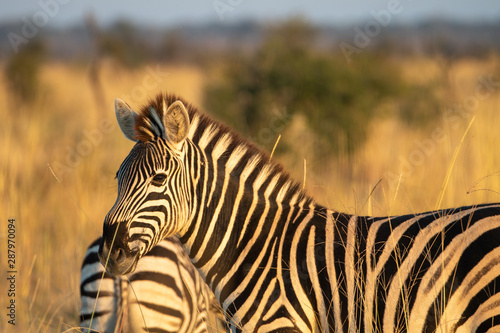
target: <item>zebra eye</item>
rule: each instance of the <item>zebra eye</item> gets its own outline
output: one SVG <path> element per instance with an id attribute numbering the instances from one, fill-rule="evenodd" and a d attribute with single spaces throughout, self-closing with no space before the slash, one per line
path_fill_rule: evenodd
<path id="1" fill-rule="evenodd" d="M 153 185 L 158 186 L 162 186 L 164 184 L 167 177 L 167 175 L 163 173 L 159 173 L 154 176 L 151 182 Z"/>

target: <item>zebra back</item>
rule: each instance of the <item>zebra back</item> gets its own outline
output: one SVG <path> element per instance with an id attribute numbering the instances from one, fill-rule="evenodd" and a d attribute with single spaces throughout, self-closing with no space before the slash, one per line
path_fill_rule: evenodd
<path id="1" fill-rule="evenodd" d="M 169 238 L 162 241 L 146 256 L 142 259 L 134 273 L 124 276 L 113 277 L 105 271 L 98 258 L 99 238 L 89 246 L 82 265 L 80 290 L 81 296 L 81 327 L 89 331 L 120 332 L 226 332 L 225 318 L 212 292 L 201 278 L 176 238 Z"/>

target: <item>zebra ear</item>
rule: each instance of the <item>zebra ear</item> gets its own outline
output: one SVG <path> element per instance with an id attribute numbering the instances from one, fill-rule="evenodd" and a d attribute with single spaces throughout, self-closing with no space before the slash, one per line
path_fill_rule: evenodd
<path id="1" fill-rule="evenodd" d="M 126 138 L 135 142 L 138 141 L 134 137 L 134 124 L 136 119 L 138 115 L 132 110 L 128 104 L 121 99 L 117 98 L 115 101 L 115 112 L 119 126 Z"/>
<path id="2" fill-rule="evenodd" d="M 184 140 L 187 136 L 189 131 L 189 118 L 188 113 L 185 107 L 182 102 L 179 100 L 171 104 L 165 111 L 165 104 L 163 105 L 164 109 L 164 113 L 163 120 L 165 128 L 165 132 L 168 141 L 172 144 L 178 149 L 180 149 Z"/>

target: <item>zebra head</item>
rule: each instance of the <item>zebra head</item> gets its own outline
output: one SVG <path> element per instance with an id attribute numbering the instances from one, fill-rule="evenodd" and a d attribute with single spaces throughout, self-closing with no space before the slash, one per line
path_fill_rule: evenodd
<path id="1" fill-rule="evenodd" d="M 188 179 L 184 161 L 189 125 L 189 116 L 184 105 L 180 100 L 167 105 L 164 98 L 159 97 L 137 115 L 126 103 L 119 99 L 115 100 L 115 111 L 120 128 L 126 137 L 136 143 L 117 171 L 118 195 L 114 205 L 105 217 L 103 229 L 103 235 L 99 250 L 99 258 L 110 274 L 116 275 L 127 274 L 134 271 L 138 260 L 163 238 L 176 234 L 187 223 L 189 208 Z"/>

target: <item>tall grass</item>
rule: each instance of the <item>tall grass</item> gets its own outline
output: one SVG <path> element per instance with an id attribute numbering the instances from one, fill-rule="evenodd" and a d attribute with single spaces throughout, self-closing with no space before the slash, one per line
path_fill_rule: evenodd
<path id="1" fill-rule="evenodd" d="M 355 154 L 350 156 L 340 153 L 337 159 L 326 158 L 321 165 L 314 165 L 308 161 L 308 188 L 320 202 L 334 209 L 347 211 L 351 213 L 380 215 L 413 213 L 435 209 L 439 201 L 438 208 L 500 201 L 500 155 L 497 147 L 500 137 L 497 127 L 500 122 L 500 73 L 498 59 L 493 58 L 485 61 L 464 60 L 455 62 L 451 69 L 449 87 L 439 87 L 442 98 L 441 105 L 442 110 L 452 110 L 456 105 L 462 106 L 474 97 L 479 77 L 487 77 L 491 75 L 497 84 L 490 96 L 478 102 L 476 108 L 464 117 L 448 118 L 439 117 L 438 121 L 425 128 L 415 127 L 402 123 L 391 117 L 380 119 L 372 124 L 368 140 Z M 400 64 L 404 74 L 414 80 L 431 80 L 437 75 L 441 75 L 434 59 L 413 59 Z M 302 178 L 302 167 L 296 156 L 285 156 L 282 162 L 293 161 L 287 165 L 298 180 Z M 297 149 L 300 159 L 306 158 L 314 148 L 314 143 L 303 139 Z M 455 151 L 460 146 L 441 201 L 439 197 Z M 303 125 L 292 122 L 290 131 L 283 134 L 304 133 Z M 475 119 L 465 137 L 466 130 L 474 115 Z M 398 108 L 397 104 L 383 107 Z M 363 205 L 369 199 L 370 205 Z M 454 96 L 451 100 L 445 96 Z"/>
<path id="2" fill-rule="evenodd" d="M 101 77 L 105 97 L 108 103 L 106 111 L 96 105 L 86 65 L 53 63 L 44 67 L 41 74 L 42 89 L 33 107 L 13 106 L 9 102 L 5 79 L 0 79 L 0 113 L 3 125 L 1 130 L 0 207 L 1 214 L 0 244 L 5 244 L 8 218 L 16 219 L 16 266 L 18 272 L 16 283 L 16 327 L 9 326 L 2 311 L 1 332 L 19 331 L 44 332 L 77 330 L 79 310 L 79 270 L 87 245 L 101 233 L 103 217 L 112 205 L 116 197 L 115 172 L 133 144 L 125 139 L 115 124 L 113 102 L 115 97 L 131 96 L 136 87 L 141 86 L 149 71 L 145 68 L 130 72 L 104 63 Z M 304 179 L 304 158 L 307 162 L 306 187 L 319 201 L 334 209 L 364 214 L 371 213 L 377 215 L 409 213 L 433 209 L 443 192 L 441 207 L 500 200 L 500 152 L 498 148 L 500 116 L 500 86 L 489 97 L 480 102 L 474 112 L 476 118 L 459 150 L 445 190 L 442 186 L 454 152 L 460 142 L 472 116 L 457 123 L 455 127 L 443 120 L 424 130 L 417 130 L 392 118 L 381 119 L 372 126 L 368 140 L 354 155 L 340 154 L 334 157 L 326 157 L 322 166 L 310 164 L 308 152 L 314 148 L 314 142 L 308 142 L 307 130 L 300 118 L 293 119 L 282 135 L 298 135 L 299 143 L 292 154 L 278 157 L 297 180 Z M 474 93 L 478 76 L 498 73 L 495 79 L 500 80 L 497 59 L 480 61 L 466 60 L 454 63 L 451 69 L 449 86 L 442 87 L 443 107 L 451 107 Z M 134 108 L 159 91 L 176 92 L 200 107 L 203 86 L 208 80 L 200 69 L 188 67 L 161 67 L 162 71 L 169 73 L 153 91 L 128 101 Z M 436 60 L 413 59 L 397 64 L 404 74 L 416 80 L 432 80 L 435 75 L 440 75 Z M 404 161 L 421 149 L 418 143 L 427 142 L 436 128 L 442 130 L 440 139 L 408 173 Z M 85 154 L 80 154 L 76 164 L 65 169 L 68 156 L 89 140 L 86 134 L 101 130 L 101 140 L 97 143 L 91 143 Z M 7 258 L 1 251 L 0 266 L 2 272 L 6 272 Z M 2 309 L 6 299 L 2 281 L 0 298 Z M 101 127 L 104 118 L 112 126 L 104 132 Z M 56 180 L 47 165 L 51 166 L 62 183 Z M 397 182 L 387 179 L 389 174 L 402 179 Z M 397 108 L 397 104 L 383 107 Z M 444 96 L 454 96 L 451 101 Z"/>

